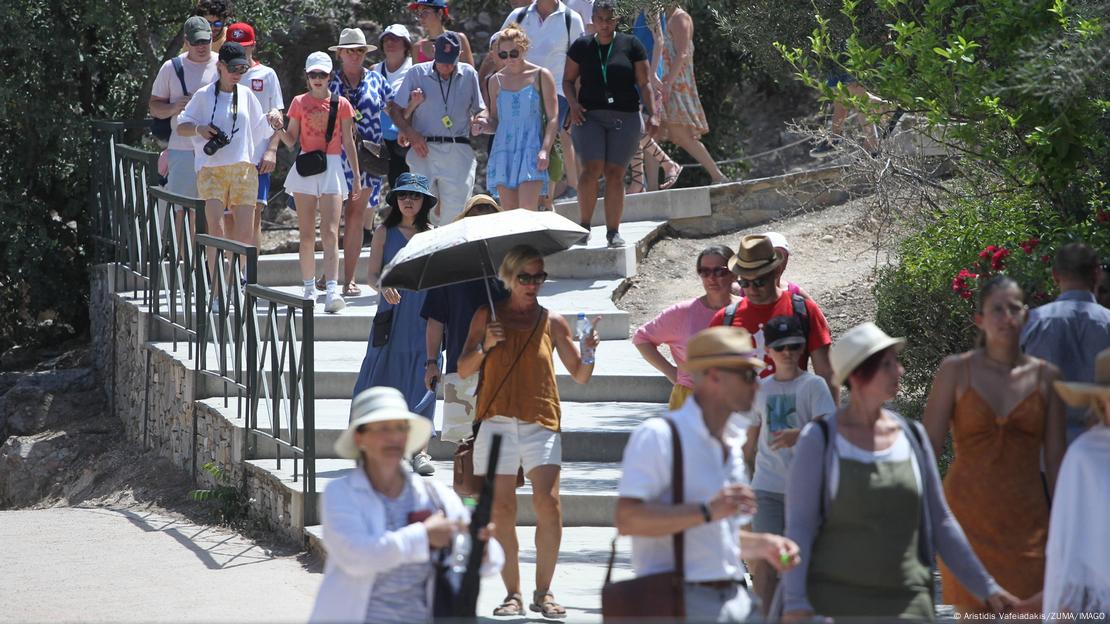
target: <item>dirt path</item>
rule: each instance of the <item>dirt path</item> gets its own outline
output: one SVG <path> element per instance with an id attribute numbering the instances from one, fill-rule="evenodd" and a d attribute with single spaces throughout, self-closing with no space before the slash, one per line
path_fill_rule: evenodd
<path id="1" fill-rule="evenodd" d="M 758 227 L 703 239 L 667 238 L 657 243 L 640 266 L 632 285 L 617 305 L 630 313 L 632 327 L 638 327 L 675 302 L 703 294 L 693 262 L 700 250 L 710 245 L 723 244 L 735 249 L 743 235 L 776 230 L 786 237 L 791 247 L 790 260 L 783 278 L 801 285 L 819 304 L 829 321 L 834 337 L 860 322 L 873 319 L 875 306 L 871 290 L 875 267 L 887 263 L 887 254 L 874 250 L 874 236 L 868 231 L 864 208 L 868 200 L 864 198 L 820 211 L 793 217 Z"/>

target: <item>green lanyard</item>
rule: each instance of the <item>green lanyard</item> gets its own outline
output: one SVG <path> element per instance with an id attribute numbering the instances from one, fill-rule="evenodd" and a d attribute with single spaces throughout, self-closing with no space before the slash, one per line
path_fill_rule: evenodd
<path id="1" fill-rule="evenodd" d="M 597 49 L 599 61 L 601 64 L 601 71 L 603 80 L 606 90 L 608 90 L 607 73 L 607 67 L 615 42 L 615 37 L 610 43 L 605 57 L 603 60 L 601 54 L 600 43 L 597 39 L 596 33 L 594 37 L 597 44 Z"/>

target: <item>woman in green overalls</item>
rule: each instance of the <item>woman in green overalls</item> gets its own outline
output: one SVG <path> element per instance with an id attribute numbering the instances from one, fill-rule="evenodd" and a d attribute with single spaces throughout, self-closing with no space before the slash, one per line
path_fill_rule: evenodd
<path id="1" fill-rule="evenodd" d="M 849 330 L 830 350 L 835 383 L 849 385 L 850 403 L 826 421 L 808 424 L 797 445 L 788 480 L 786 536 L 794 540 L 802 551 L 802 564 L 785 575 L 782 586 L 783 622 L 802 621 L 814 616 L 891 618 L 912 621 L 934 620 L 933 569 L 936 554 L 942 555 L 966 586 L 998 612 L 1011 608 L 1018 601 L 999 586 L 978 561 L 944 499 L 934 456 L 921 427 L 882 407 L 896 396 L 903 371 L 897 356 L 906 341 L 888 336 L 871 322 Z"/>

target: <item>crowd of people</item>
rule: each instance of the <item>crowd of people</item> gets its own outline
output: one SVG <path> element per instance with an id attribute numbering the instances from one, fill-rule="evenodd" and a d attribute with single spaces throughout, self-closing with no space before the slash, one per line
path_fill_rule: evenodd
<path id="1" fill-rule="evenodd" d="M 619 247 L 626 173 L 632 164 L 632 193 L 662 172 L 667 187 L 682 171 L 654 141 L 666 137 L 722 179 L 698 138 L 707 130 L 692 74 L 692 21 L 677 4 L 638 18 L 633 34 L 618 33 L 619 12 L 614 1 L 516 3 L 477 68 L 469 38 L 451 28 L 446 0 L 412 1 L 424 36 L 416 41 L 405 24 L 387 26 L 377 39 L 384 58 L 367 68 L 373 46 L 360 28 L 344 28 L 330 54 L 315 51 L 304 61 L 305 90 L 286 106 L 275 73 L 254 58 L 255 30 L 245 22 L 226 24 L 230 11 L 221 0 L 203 0 L 184 25 L 185 50 L 161 68 L 152 91 L 150 114 L 171 123 L 165 161 L 169 191 L 204 200 L 207 231 L 255 245 L 279 143 L 298 151 L 284 184 L 298 208 L 305 299 L 325 290 L 325 312 L 337 312 L 361 292 L 354 274 L 362 247 L 362 226 L 385 204 L 370 243 L 367 283 L 380 298 L 352 401 L 350 425 L 335 447 L 358 467 L 329 485 L 321 506 L 328 567 L 313 617 L 314 621 L 430 621 L 436 583 L 470 513 L 457 494 L 426 477 L 436 472 L 428 451 L 435 402 L 425 400 L 443 382 L 443 441 L 472 444 L 474 474 L 491 480 L 494 496 L 483 574 L 500 573 L 507 593 L 492 615 L 566 617 L 552 586 L 561 545 L 561 411 L 555 357 L 579 385 L 589 383 L 595 367 L 596 329 L 578 339 L 565 319 L 539 305 L 547 275 L 543 255 L 526 245 L 508 251 L 495 278 L 417 292 L 378 287 L 383 268 L 414 236 L 441 224 L 513 208 L 542 209 L 560 192 L 556 163 L 576 188 L 582 225 L 589 229 L 603 177 L 607 244 Z M 731 622 L 760 617 L 804 622 L 816 616 L 930 620 L 942 598 L 962 614 L 1104 612 L 1110 607 L 1109 530 L 1095 520 L 1110 493 L 1110 311 L 1095 299 L 1104 274 L 1096 250 L 1080 242 L 1060 248 L 1052 267 L 1060 298 L 1029 312 L 1019 284 L 1004 275 L 982 284 L 974 317 L 981 343 L 940 363 L 920 424 L 889 409 L 904 371 L 898 357 L 906 342 L 867 322 L 834 339 L 820 305 L 800 286 L 784 280 L 791 248 L 782 234 L 767 232 L 701 251 L 694 267 L 705 294 L 669 307 L 634 332 L 633 341 L 643 358 L 673 384 L 667 417 L 648 419 L 633 432 L 624 451 L 614 525 L 632 540 L 632 566 L 637 577 L 678 570 L 687 617 Z M 516 492 L 528 480 L 536 518 L 534 587 L 526 602 L 520 576 Z M 491 134 L 485 194 L 473 194 L 477 163 L 471 141 Z M 316 214 L 324 249 L 324 276 L 316 278 Z M 494 434 L 502 441 L 493 474 L 485 474 Z M 943 479 L 937 465 L 950 435 L 952 460 Z M 671 545 L 682 534 L 686 555 L 676 563 Z M 944 597 L 934 595 L 933 571 L 939 567 Z M 340 222 L 347 224 L 340 267 Z"/>
<path id="2" fill-rule="evenodd" d="M 625 193 L 673 186 L 682 170 L 656 143 L 665 139 L 688 152 L 707 169 L 714 184 L 726 180 L 698 138 L 709 130 L 694 80 L 692 19 L 677 3 L 637 17 L 635 36 L 616 31 L 622 16 L 614 0 L 541 0 L 514 3 L 479 66 L 467 34 L 454 30 L 447 0 L 414 0 L 408 4 L 423 35 L 418 38 L 401 22 L 383 28 L 374 46 L 360 28 L 344 28 L 329 52 L 312 52 L 304 63 L 304 91 L 287 103 L 275 72 L 255 57 L 256 31 L 249 22 L 231 22 L 233 12 L 227 0 L 202 0 L 184 26 L 183 52 L 163 64 L 152 86 L 149 113 L 170 126 L 161 167 L 168 192 L 204 200 L 207 232 L 258 246 L 262 211 L 268 200 L 279 146 L 285 144 L 296 156 L 282 186 L 297 208 L 304 297 L 314 299 L 324 290 L 326 313 L 340 313 L 349 298 L 363 295 L 356 272 L 363 245 L 363 228 L 374 226 L 377 209 L 403 172 L 423 174 L 438 201 L 431 214 L 432 226 L 454 221 L 474 191 L 478 164 L 472 142 L 489 135 L 485 189 L 505 209 L 551 209 L 555 197 L 578 197 L 581 224 L 589 228 L 603 186 L 607 245 L 624 246 L 620 229 Z M 315 277 L 316 220 L 324 254 L 323 275 Z M 382 60 L 368 65 L 368 55 L 380 48 Z M 660 184 L 650 168 L 664 172 Z"/>

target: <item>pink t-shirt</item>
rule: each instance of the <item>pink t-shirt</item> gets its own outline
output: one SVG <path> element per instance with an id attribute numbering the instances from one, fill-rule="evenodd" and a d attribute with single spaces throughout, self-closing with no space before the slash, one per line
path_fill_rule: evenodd
<path id="1" fill-rule="evenodd" d="M 300 124 L 300 134 L 299 139 L 302 153 L 323 150 L 329 155 L 339 155 L 342 150 L 342 142 L 341 121 L 354 118 L 354 110 L 347 98 L 339 97 L 337 103 L 337 113 L 331 142 L 325 145 L 327 122 L 330 111 L 330 99 L 319 99 L 307 92 L 294 98 L 288 112 L 289 118 L 298 120 Z"/>
<path id="2" fill-rule="evenodd" d="M 665 343 L 669 346 L 676 365 L 680 365 L 686 361 L 686 344 L 689 338 L 701 330 L 706 329 L 717 311 L 709 308 L 702 304 L 699 297 L 673 305 L 663 311 L 655 318 L 636 330 L 632 340 L 635 345 L 646 344 L 660 345 Z M 676 383 L 691 388 L 693 387 L 693 379 L 687 372 L 679 370 Z"/>

